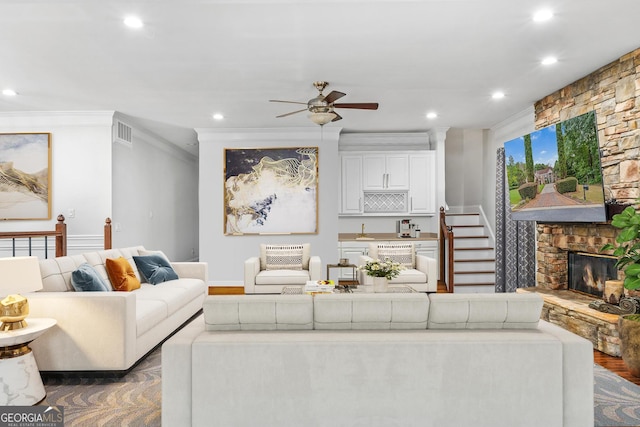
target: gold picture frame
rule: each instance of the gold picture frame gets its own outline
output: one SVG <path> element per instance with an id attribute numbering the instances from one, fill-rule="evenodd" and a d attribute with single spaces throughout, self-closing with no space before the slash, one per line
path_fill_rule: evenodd
<path id="1" fill-rule="evenodd" d="M 51 219 L 51 133 L 1 133 L 0 138 L 0 220 L 46 220 Z"/>
<path id="2" fill-rule="evenodd" d="M 283 147 L 279 148 L 224 148 L 224 191 L 224 235 L 292 234 L 318 234 L 318 147 Z"/>

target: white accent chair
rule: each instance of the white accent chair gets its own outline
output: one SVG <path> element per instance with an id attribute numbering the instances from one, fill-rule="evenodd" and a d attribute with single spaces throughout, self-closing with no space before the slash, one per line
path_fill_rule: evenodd
<path id="1" fill-rule="evenodd" d="M 310 244 L 274 245 L 260 244 L 260 257 L 251 257 L 244 262 L 244 293 L 249 294 L 268 294 L 281 293 L 284 286 L 304 286 L 308 280 L 322 280 L 322 265 L 320 257 L 310 255 Z"/>
<path id="2" fill-rule="evenodd" d="M 415 254 L 415 245 L 411 242 L 407 243 L 390 244 L 388 243 L 369 243 L 368 255 L 360 255 L 358 265 L 363 265 L 374 259 L 384 259 L 384 252 L 379 251 L 380 247 L 387 248 L 404 248 L 409 247 L 411 261 L 407 258 L 399 259 L 389 256 L 392 260 L 397 262 L 406 263 L 405 269 L 401 270 L 398 276 L 389 281 L 389 285 L 396 285 L 401 284 L 410 286 L 420 292 L 437 292 L 437 262 L 435 259 L 422 255 Z M 373 278 L 367 275 L 365 271 L 359 270 L 359 281 L 360 285 L 369 286 L 373 286 Z"/>

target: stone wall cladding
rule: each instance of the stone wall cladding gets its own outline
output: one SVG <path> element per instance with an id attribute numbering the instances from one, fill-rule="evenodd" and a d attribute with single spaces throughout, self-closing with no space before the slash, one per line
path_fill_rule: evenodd
<path id="1" fill-rule="evenodd" d="M 595 110 L 600 144 L 606 199 L 613 198 L 621 202 L 635 203 L 640 195 L 640 48 L 639 48 L 583 78 L 535 102 L 535 125 L 537 129 L 551 125 L 590 111 Z M 602 245 L 614 241 L 617 231 L 608 224 L 552 224 L 538 223 L 537 268 L 536 281 L 538 286 L 550 289 L 567 289 L 567 251 L 578 251 L 598 254 Z"/>
<path id="2" fill-rule="evenodd" d="M 604 183 L 612 192 L 605 197 L 633 203 L 640 195 L 640 129 L 640 48 L 544 98 L 535 103 L 535 128 L 542 128 L 593 110 L 595 109 L 601 147 Z"/>

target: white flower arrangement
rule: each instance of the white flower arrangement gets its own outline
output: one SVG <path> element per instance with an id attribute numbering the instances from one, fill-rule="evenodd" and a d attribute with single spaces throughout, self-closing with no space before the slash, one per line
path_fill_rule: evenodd
<path id="1" fill-rule="evenodd" d="M 366 264 L 358 267 L 360 270 L 365 271 L 367 275 L 374 277 L 384 277 L 390 280 L 399 275 L 401 270 L 403 270 L 404 266 L 397 262 L 392 261 L 391 259 L 387 257 L 382 262 L 380 259 L 376 259 L 366 262 Z"/>

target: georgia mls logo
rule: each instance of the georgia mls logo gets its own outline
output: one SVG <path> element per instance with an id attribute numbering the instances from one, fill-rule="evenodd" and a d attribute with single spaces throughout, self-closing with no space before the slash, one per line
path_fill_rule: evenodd
<path id="1" fill-rule="evenodd" d="M 0 406 L 0 427 L 64 427 L 64 416 L 63 407 L 59 406 Z"/>

